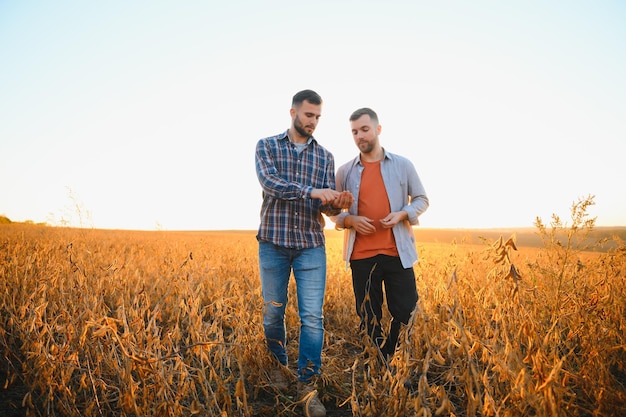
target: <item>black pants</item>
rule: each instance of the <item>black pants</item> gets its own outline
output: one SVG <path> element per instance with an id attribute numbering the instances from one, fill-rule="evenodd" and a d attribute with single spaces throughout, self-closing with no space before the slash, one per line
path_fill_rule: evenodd
<path id="1" fill-rule="evenodd" d="M 399 258 L 386 255 L 378 255 L 370 258 L 359 260 L 354 260 L 350 262 L 357 312 L 361 320 L 361 329 L 366 329 L 373 342 L 379 346 L 385 359 L 394 353 L 399 335 L 401 324 L 408 324 L 410 316 L 415 308 L 418 298 L 415 276 L 413 268 L 404 269 Z M 392 318 L 389 335 L 384 340 L 381 327 L 383 299 L 383 283 L 388 308 Z"/>

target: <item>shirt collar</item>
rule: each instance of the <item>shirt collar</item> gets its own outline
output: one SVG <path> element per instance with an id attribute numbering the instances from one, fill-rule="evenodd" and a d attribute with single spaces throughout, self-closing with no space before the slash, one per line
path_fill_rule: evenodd
<path id="1" fill-rule="evenodd" d="M 287 128 L 287 130 L 278 136 L 279 140 L 285 140 L 290 141 L 288 133 L 289 130 Z M 316 140 L 313 136 L 309 136 L 309 137 L 306 143 L 307 145 L 313 142 L 316 142 Z"/>
<path id="2" fill-rule="evenodd" d="M 387 159 L 392 160 L 393 158 L 391 153 L 389 153 L 383 148 L 383 160 Z M 354 159 L 352 165 L 353 166 L 358 165 L 362 165 L 360 157 L 360 152 Z"/>

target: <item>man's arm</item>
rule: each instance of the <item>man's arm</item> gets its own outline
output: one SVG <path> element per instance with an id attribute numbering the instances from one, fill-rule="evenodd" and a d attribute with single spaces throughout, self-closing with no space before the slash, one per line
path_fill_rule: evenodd
<path id="1" fill-rule="evenodd" d="M 419 216 L 426 211 L 429 206 L 429 201 L 425 189 L 413 164 L 409 160 L 406 168 L 408 185 L 409 200 L 409 204 L 402 209 L 407 212 L 408 220 L 411 225 L 415 225 L 419 224 Z"/>

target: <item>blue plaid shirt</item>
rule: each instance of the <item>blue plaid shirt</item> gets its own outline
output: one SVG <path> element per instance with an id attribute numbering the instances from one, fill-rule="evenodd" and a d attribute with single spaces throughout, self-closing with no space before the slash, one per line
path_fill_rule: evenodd
<path id="1" fill-rule="evenodd" d="M 262 139 L 257 142 L 255 156 L 256 172 L 263 191 L 263 199 L 260 215 L 260 224 L 257 236 L 258 241 L 266 241 L 279 246 L 296 249 L 304 249 L 325 245 L 323 229 L 324 223 L 323 213 L 329 216 L 339 214 L 341 210 L 333 208 L 330 204 L 322 205 L 320 199 L 310 199 L 312 189 L 335 188 L 334 156 L 311 136 L 303 151 L 299 153 L 285 131 L 278 135 Z"/>

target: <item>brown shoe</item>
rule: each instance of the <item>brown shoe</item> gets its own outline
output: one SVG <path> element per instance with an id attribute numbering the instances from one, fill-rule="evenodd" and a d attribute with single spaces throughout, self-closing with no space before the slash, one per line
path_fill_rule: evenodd
<path id="1" fill-rule="evenodd" d="M 270 385 L 276 389 L 283 391 L 288 390 L 290 381 L 289 374 L 290 372 L 288 368 L 282 365 L 277 365 L 272 367 L 269 371 L 268 376 L 270 381 Z"/>
<path id="2" fill-rule="evenodd" d="M 317 390 L 313 384 L 305 384 L 299 381 L 298 386 L 298 394 L 301 399 L 300 401 L 303 403 L 303 407 L 306 417 L 326 417 L 326 410 L 319 398 Z"/>

